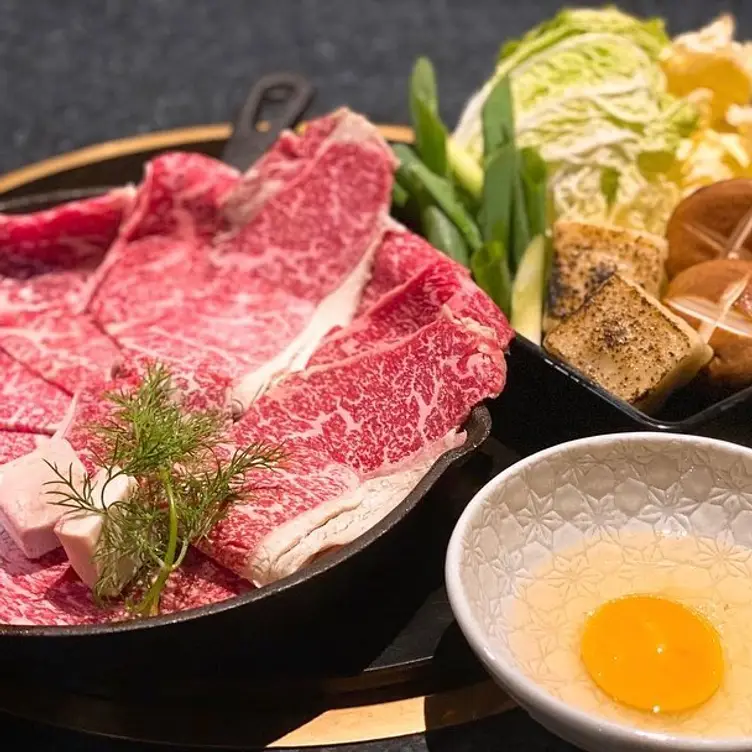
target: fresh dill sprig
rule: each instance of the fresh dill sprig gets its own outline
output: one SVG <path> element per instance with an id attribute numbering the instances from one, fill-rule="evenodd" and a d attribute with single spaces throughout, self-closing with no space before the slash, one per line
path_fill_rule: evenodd
<path id="1" fill-rule="evenodd" d="M 160 598 L 169 577 L 181 566 L 190 546 L 208 535 L 233 504 L 250 492 L 248 476 L 255 471 L 275 469 L 285 458 L 281 447 L 257 443 L 230 453 L 223 444 L 224 420 L 220 413 L 188 411 L 176 400 L 169 371 L 163 365 L 150 366 L 141 384 L 132 393 L 124 390 L 103 395 L 114 407 L 106 423 L 89 427 L 104 447 L 96 461 L 105 472 L 104 485 L 95 498 L 93 478 L 88 474 L 77 483 L 70 467 L 66 473 L 50 463 L 55 475 L 53 494 L 60 498 L 55 503 L 76 510 L 102 515 L 102 530 L 94 556 L 99 574 L 93 593 L 102 602 L 128 587 L 126 606 L 136 615 L 157 615 Z M 123 474 L 136 480 L 138 486 L 126 497 L 105 507 L 102 500 L 106 486 Z"/>

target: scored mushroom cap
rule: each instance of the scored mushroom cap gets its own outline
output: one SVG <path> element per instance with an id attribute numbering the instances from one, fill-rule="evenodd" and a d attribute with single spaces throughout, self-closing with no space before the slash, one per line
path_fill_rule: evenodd
<path id="1" fill-rule="evenodd" d="M 739 388 L 752 383 L 752 261 L 728 259 L 718 259 L 697 264 L 682 271 L 671 281 L 664 297 L 664 303 L 699 331 L 713 349 L 714 355 L 706 370 L 707 375 L 714 384 L 722 387 Z"/>
<path id="2" fill-rule="evenodd" d="M 752 179 L 738 178 L 712 184 L 694 192 L 679 203 L 669 220 L 666 232 L 669 248 L 666 270 L 670 279 L 689 267 L 717 258 L 733 259 L 738 258 L 752 260 Z"/>

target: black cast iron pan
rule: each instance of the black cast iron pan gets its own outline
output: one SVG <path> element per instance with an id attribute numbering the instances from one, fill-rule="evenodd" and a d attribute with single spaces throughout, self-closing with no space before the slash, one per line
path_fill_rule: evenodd
<path id="1" fill-rule="evenodd" d="M 394 547 L 414 546 L 417 536 L 432 534 L 430 530 L 415 528 L 416 509 L 448 467 L 477 448 L 490 435 L 490 415 L 484 406 L 475 407 L 464 427 L 468 437 L 462 446 L 443 455 L 398 508 L 353 543 L 323 557 L 289 578 L 233 599 L 194 610 L 151 619 L 99 625 L 70 627 L 28 627 L 0 625 L 0 680 L 35 685 L 41 682 L 58 688 L 106 696 L 182 695 L 215 679 L 258 675 L 259 655 L 284 651 L 323 618 L 332 619 L 331 607 L 349 593 L 389 598 L 389 582 L 379 580 L 379 564 L 393 555 Z M 244 169 L 265 151 L 282 129 L 295 124 L 312 98 L 312 88 L 300 77 L 284 74 L 265 78 L 255 87 L 240 114 L 239 125 L 223 149 L 233 164 Z M 0 202 L 0 212 L 27 212 L 45 209 L 65 201 L 99 194 L 109 186 L 139 180 L 141 165 L 156 152 L 146 147 L 141 153 L 129 153 L 127 168 L 104 170 L 101 180 L 89 185 L 67 174 L 57 183 L 48 180 L 46 193 L 18 196 Z M 270 118 L 268 113 L 270 100 L 278 109 Z M 352 629 L 342 639 L 359 639 Z"/>

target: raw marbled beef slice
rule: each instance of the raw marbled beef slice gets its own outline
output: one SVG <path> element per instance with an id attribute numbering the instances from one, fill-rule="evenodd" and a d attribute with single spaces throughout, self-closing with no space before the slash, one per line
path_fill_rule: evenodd
<path id="1" fill-rule="evenodd" d="M 34 450 L 50 437 L 45 435 L 23 432 L 0 430 L 0 464 L 4 464 L 20 457 Z"/>
<path id="2" fill-rule="evenodd" d="M 456 268 L 459 273 L 469 277 L 469 271 L 464 267 L 451 260 L 432 246 L 427 241 L 392 220 L 375 256 L 371 278 L 365 288 L 356 315 L 361 315 L 378 301 L 386 293 L 406 282 L 427 267 L 436 264 L 448 264 Z"/>
<path id="3" fill-rule="evenodd" d="M 348 112 L 344 108 L 312 121 L 305 129 L 302 138 L 291 131 L 284 131 L 270 149 L 253 165 L 248 169 L 237 185 L 225 198 L 222 203 L 222 210 L 226 218 L 235 226 L 247 224 L 256 214 L 268 199 L 275 195 L 291 181 L 303 169 Z"/>
<path id="4" fill-rule="evenodd" d="M 223 243 L 214 255 L 215 261 L 233 277 L 263 282 L 316 306 L 305 330 L 287 332 L 286 342 L 280 335 L 280 354 L 275 360 L 247 373 L 239 382 L 235 394 L 237 401 L 245 408 L 277 374 L 303 368 L 323 336 L 334 326 L 345 325 L 352 319 L 387 220 L 395 159 L 376 129 L 361 117 L 347 112 L 320 148 L 310 166 L 301 171 L 295 181 L 267 202 L 253 220 Z"/>
<path id="5" fill-rule="evenodd" d="M 234 442 L 241 447 L 256 441 L 281 442 L 288 453 L 288 470 L 273 475 L 280 482 L 254 491 L 245 504 L 235 506 L 201 549 L 239 574 L 260 585 L 292 572 L 323 551 L 351 541 L 403 500 L 441 454 L 464 440 L 458 429 L 476 403 L 502 391 L 506 370 L 499 334 L 475 321 L 456 318 L 447 304 L 439 306 L 433 321 L 390 344 L 379 343 L 355 356 L 289 376 L 254 404 L 233 430 Z M 354 325 L 353 339 L 361 333 Z"/>
<path id="6" fill-rule="evenodd" d="M 405 460 L 401 466 L 391 466 L 386 473 L 363 481 L 352 470 L 309 449 L 293 440 L 287 443 L 287 467 L 254 488 L 246 502 L 234 505 L 228 515 L 200 545 L 203 550 L 222 564 L 256 585 L 263 586 L 294 573 L 322 554 L 350 543 L 369 529 L 401 503 L 420 481 L 439 456 L 462 443 L 465 435 L 452 430 L 445 437 Z M 235 437 L 247 439 L 240 430 Z"/>
<path id="7" fill-rule="evenodd" d="M 27 560 L 4 531 L 0 529 L 0 624 L 62 626 L 101 623 L 122 620 L 129 617 L 121 606 L 104 608 L 94 602 L 91 591 L 78 577 L 69 565 L 61 548 L 35 561 Z M 211 561 L 197 551 L 190 551 L 181 569 L 173 575 L 164 592 L 161 603 L 161 613 L 171 613 L 223 601 L 251 590 L 251 584 Z"/>
<path id="8" fill-rule="evenodd" d="M 114 190 L 100 197 L 66 203 L 51 209 L 23 215 L 0 215 L 0 313 L 6 317 L 15 312 L 43 311 L 51 308 L 76 307 L 82 287 L 115 239 L 122 220 L 130 210 L 135 192 L 132 187 Z"/>
<path id="9" fill-rule="evenodd" d="M 120 351 L 113 341 L 86 315 L 72 315 L 64 310 L 50 310 L 43 313 L 24 313 L 5 318 L 0 311 L 0 346 L 15 359 L 48 381 L 71 395 L 89 380 L 108 377 L 122 360 Z"/>
<path id="10" fill-rule="evenodd" d="M 154 358 L 184 370 L 196 369 L 196 352 L 211 353 L 216 367 L 231 377 L 240 376 L 234 397 L 240 413 L 279 372 L 302 367 L 323 335 L 333 326 L 348 322 L 354 312 L 388 213 L 394 158 L 378 132 L 360 116 L 344 111 L 327 137 L 319 128 L 318 149 L 289 183 L 266 201 L 250 223 L 222 237 L 210 254 L 200 238 L 185 241 L 183 232 L 178 242 L 163 236 L 148 236 L 119 251 L 122 260 L 112 267 L 93 304 L 93 309 L 128 354 Z"/>
<path id="11" fill-rule="evenodd" d="M 178 152 L 173 152 L 157 157 L 146 165 L 144 179 L 139 187 L 134 207 L 106 258 L 90 281 L 82 297 L 82 309 L 89 310 L 103 323 L 122 320 L 126 312 L 144 314 L 143 307 L 178 304 L 182 298 L 178 296 L 200 275 L 196 266 L 204 261 L 204 244 L 227 225 L 220 211 L 220 202 L 239 180 L 239 173 L 231 167 L 203 155 Z"/>
<path id="12" fill-rule="evenodd" d="M 457 319 L 445 304 L 434 321 L 395 343 L 380 346 L 343 361 L 311 367 L 302 373 L 291 375 L 251 407 L 240 423 L 251 427 L 269 441 L 281 441 L 294 436 L 310 447 L 353 469 L 364 478 L 404 459 L 437 441 L 465 421 L 474 405 L 501 392 L 505 382 L 506 366 L 498 338 L 476 322 Z"/>
<path id="13" fill-rule="evenodd" d="M 376 304 L 359 316 L 347 327 L 334 330 L 327 335 L 309 362 L 311 366 L 346 359 L 366 350 L 395 341 L 432 322 L 439 314 L 442 306 L 464 289 L 465 294 L 484 294 L 449 264 L 436 263 L 428 266 L 404 284 L 395 287 L 381 297 Z"/>
<path id="14" fill-rule="evenodd" d="M 286 446 L 287 458 L 284 466 L 262 477 L 254 486 L 248 502 L 234 505 L 227 517 L 216 526 L 209 537 L 198 546 L 222 565 L 259 585 L 267 580 L 250 572 L 250 563 L 260 552 L 264 539 L 275 530 L 296 520 L 301 520 L 298 529 L 289 531 L 289 540 L 295 541 L 306 535 L 310 525 L 322 524 L 334 514 L 357 503 L 354 493 L 359 485 L 359 479 L 353 471 L 321 454 L 291 442 Z M 256 440 L 241 430 L 233 433 L 237 446 L 244 447 Z M 316 520 L 304 519 L 315 515 Z"/>
<path id="15" fill-rule="evenodd" d="M 53 434 L 64 417 L 70 403 L 70 397 L 61 390 L 45 381 L 5 353 L 0 350 L 0 431 L 24 431 L 43 434 Z"/>

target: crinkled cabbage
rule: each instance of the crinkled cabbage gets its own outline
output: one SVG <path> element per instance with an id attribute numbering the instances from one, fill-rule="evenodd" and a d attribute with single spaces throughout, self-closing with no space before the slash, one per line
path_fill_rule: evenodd
<path id="1" fill-rule="evenodd" d="M 556 215 L 605 220 L 660 233 L 678 197 L 678 188 L 665 174 L 671 169 L 679 142 L 697 127 L 697 112 L 692 105 L 667 93 L 665 77 L 657 59 L 669 41 L 659 20 L 642 21 L 612 8 L 603 10 L 569 9 L 504 47 L 494 76 L 468 103 L 452 138 L 478 161 L 482 159 L 481 109 L 489 91 L 502 76 L 509 75 L 514 100 L 518 145 L 536 147 L 548 164 L 553 207 Z M 619 173 L 615 196 L 608 197 L 601 188 L 604 172 Z"/>

